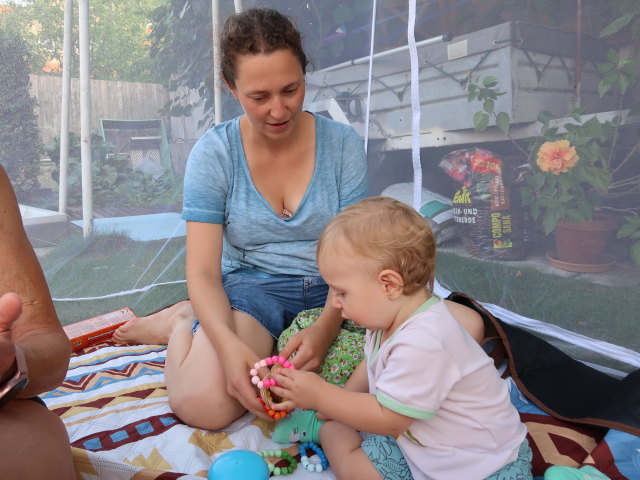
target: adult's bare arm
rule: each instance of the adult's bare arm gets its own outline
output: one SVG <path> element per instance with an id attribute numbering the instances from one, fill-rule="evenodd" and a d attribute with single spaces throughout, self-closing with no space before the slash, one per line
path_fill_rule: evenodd
<path id="1" fill-rule="evenodd" d="M 255 388 L 251 383 L 247 372 L 259 359 L 257 354 L 236 335 L 230 304 L 222 283 L 221 265 L 222 247 L 222 225 L 194 222 L 187 222 L 187 283 L 189 295 L 195 314 L 217 353 L 225 374 L 228 393 L 237 399 L 246 409 L 259 416 L 267 418 L 257 397 Z"/>
<path id="2" fill-rule="evenodd" d="M 3 338 L 5 352 L 18 344 L 26 356 L 29 375 L 29 383 L 19 396 L 23 398 L 30 397 L 56 387 L 62 382 L 67 371 L 71 346 L 57 316 L 45 278 L 38 260 L 24 230 L 17 202 L 8 177 L 0 166 L 0 295 L 13 291 L 18 294 L 22 303 L 21 312 L 3 312 L 2 315 L 18 317 L 5 322 Z"/>

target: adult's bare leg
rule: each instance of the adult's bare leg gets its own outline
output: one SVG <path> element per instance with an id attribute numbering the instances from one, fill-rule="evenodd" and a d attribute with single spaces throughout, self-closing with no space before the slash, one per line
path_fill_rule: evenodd
<path id="1" fill-rule="evenodd" d="M 59 417 L 45 407 L 31 400 L 26 399 L 17 401 L 12 401 L 0 410 L 0 477 L 4 479 L 31 479 L 70 480 L 76 478 L 72 461 L 71 449 L 67 432 Z"/>
<path id="2" fill-rule="evenodd" d="M 119 343 L 130 344 L 136 344 L 167 345 L 171 334 L 177 323 L 184 319 L 189 319 L 192 323 L 195 318 L 195 314 L 189 300 L 184 300 L 150 315 L 130 320 L 115 331 L 113 335 L 113 340 Z"/>
<path id="3" fill-rule="evenodd" d="M 183 318 L 177 323 L 169 340 L 165 365 L 165 377 L 171 409 L 182 421 L 191 426 L 211 430 L 222 429 L 246 412 L 245 408 L 233 397 L 228 394 L 225 376 L 216 351 L 201 326 L 193 335 L 191 330 L 192 322 Z M 264 358 L 272 352 L 274 343 L 273 337 L 249 315 L 233 310 L 233 317 L 235 332 L 238 338 L 254 350 L 259 358 Z"/>

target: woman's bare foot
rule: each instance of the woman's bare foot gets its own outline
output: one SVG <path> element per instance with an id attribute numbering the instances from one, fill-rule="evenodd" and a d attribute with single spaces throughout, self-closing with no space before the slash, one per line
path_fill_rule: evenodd
<path id="1" fill-rule="evenodd" d="M 113 335 L 112 340 L 118 343 L 131 344 L 136 344 L 167 345 L 170 336 L 176 323 L 183 319 L 195 319 L 195 314 L 192 308 L 190 301 L 186 300 L 175 304 L 151 315 L 130 320 L 116 330 Z"/>

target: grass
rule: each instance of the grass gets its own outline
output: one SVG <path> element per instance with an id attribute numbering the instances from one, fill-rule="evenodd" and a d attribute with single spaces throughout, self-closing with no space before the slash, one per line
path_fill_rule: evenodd
<path id="1" fill-rule="evenodd" d="M 611 287 L 542 272 L 534 268 L 518 266 L 505 262 L 492 262 L 441 250 L 438 254 L 437 280 L 449 290 L 463 292 L 482 302 L 493 303 L 525 316 L 563 327 L 568 330 L 628 348 L 640 352 L 640 336 L 636 335 L 640 298 L 635 287 Z M 106 234 L 98 234 L 87 241 L 80 236 L 73 237 L 46 255 L 41 261 L 53 297 L 59 299 L 85 297 L 99 297 L 152 284 L 185 279 L 185 238 L 145 242 L 132 241 L 124 232 L 111 232 Z M 186 283 L 154 287 L 145 292 L 91 301 L 56 301 L 55 306 L 61 321 L 65 325 L 128 306 L 138 315 L 145 315 L 187 297 Z M 576 352 L 572 355 L 601 364 L 603 360 L 593 356 L 588 352 Z M 625 369 L 618 365 L 608 365 L 614 368 Z"/>
<path id="2" fill-rule="evenodd" d="M 88 240 L 78 236 L 72 237 L 40 259 L 53 299 L 98 297 L 145 287 L 150 284 L 185 280 L 185 238 L 145 242 L 134 241 L 122 232 L 98 233 Z M 87 301 L 55 301 L 54 305 L 62 324 L 65 325 L 128 306 L 140 317 L 187 297 L 185 282 L 153 288 L 147 291 L 109 298 Z"/>
<path id="3" fill-rule="evenodd" d="M 545 273 L 530 267 L 513 266 L 506 262 L 493 262 L 464 256 L 441 250 L 438 255 L 437 279 L 446 289 L 466 293 L 479 301 L 495 304 L 524 316 L 543 321 L 592 338 L 601 340 L 636 351 L 640 351 L 640 337 L 636 334 L 640 309 L 640 298 L 636 288 L 607 286 L 573 278 Z M 574 356 L 585 356 L 584 360 L 593 361 L 599 360 L 585 352 L 576 352 Z"/>

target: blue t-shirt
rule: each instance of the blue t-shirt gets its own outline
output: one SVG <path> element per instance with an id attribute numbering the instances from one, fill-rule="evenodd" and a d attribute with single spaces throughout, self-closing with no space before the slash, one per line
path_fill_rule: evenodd
<path id="1" fill-rule="evenodd" d="M 269 274 L 318 275 L 315 257 L 317 241 L 327 223 L 347 206 L 366 197 L 367 191 L 367 163 L 362 140 L 353 128 L 314 113 L 316 134 L 315 168 L 309 186 L 298 208 L 290 219 L 280 218 L 255 187 L 250 176 L 240 134 L 239 117 L 212 127 L 196 143 L 188 159 L 184 183 L 183 219 L 189 221 L 223 224 L 222 274 L 248 268 Z"/>

